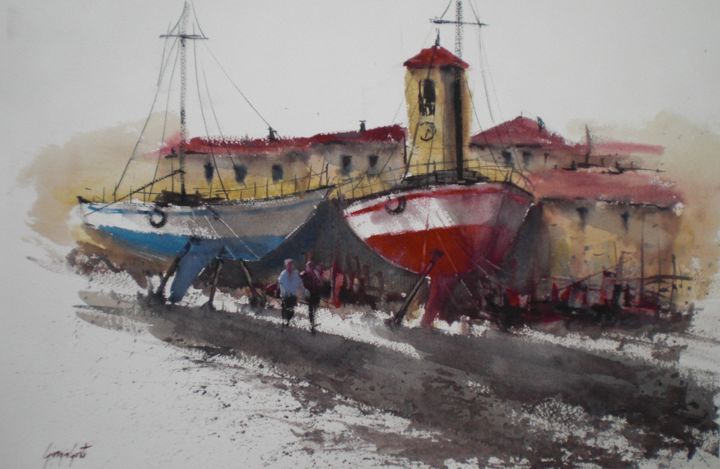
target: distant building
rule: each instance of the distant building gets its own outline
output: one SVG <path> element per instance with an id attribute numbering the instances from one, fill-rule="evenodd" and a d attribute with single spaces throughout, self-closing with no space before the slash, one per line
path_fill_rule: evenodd
<path id="1" fill-rule="evenodd" d="M 225 198 L 223 185 L 229 198 L 260 198 L 285 195 L 363 175 L 373 176 L 384 170 L 404 168 L 406 134 L 403 127 L 395 125 L 354 131 L 317 134 L 310 137 L 279 138 L 274 136 L 262 139 L 210 138 L 195 137 L 186 142 L 186 176 L 188 191 Z M 176 158 L 179 143 L 164 146 L 159 152 L 161 158 L 159 174 L 166 174 L 177 166 Z M 168 181 L 155 189 L 170 189 L 174 181 Z"/>
<path id="2" fill-rule="evenodd" d="M 581 143 L 568 142 L 564 137 L 547 129 L 542 118 L 531 119 L 522 115 L 472 136 L 470 140 L 470 148 L 472 155 L 484 161 L 522 170 L 535 171 L 550 169 L 572 169 L 592 167 L 609 167 L 617 170 L 634 169 L 642 166 L 641 155 L 657 155 L 662 153 L 663 148 L 659 146 L 624 142 L 594 141 L 588 130 L 585 142 Z"/>

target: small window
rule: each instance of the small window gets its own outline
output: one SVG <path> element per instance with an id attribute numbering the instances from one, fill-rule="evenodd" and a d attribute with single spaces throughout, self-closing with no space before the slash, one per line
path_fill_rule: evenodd
<path id="1" fill-rule="evenodd" d="M 579 207 L 576 209 L 579 217 L 580 226 L 584 229 L 587 223 L 588 211 L 589 210 L 585 207 Z"/>
<path id="2" fill-rule="evenodd" d="M 235 178 L 236 182 L 240 184 L 244 184 L 247 174 L 247 168 L 245 165 L 241 164 L 237 164 L 233 166 Z"/>
<path id="3" fill-rule="evenodd" d="M 532 161 L 533 156 L 532 152 L 527 151 L 523 151 L 522 155 L 523 159 L 523 164 L 525 168 L 529 167 Z"/>
<path id="4" fill-rule="evenodd" d="M 626 233 L 629 231 L 629 223 L 630 215 L 628 211 L 624 211 L 621 215 L 620 214 L 623 228 Z"/>
<path id="5" fill-rule="evenodd" d="M 368 158 L 368 172 L 371 174 L 376 174 L 378 169 L 378 165 L 379 157 L 378 155 L 369 155 Z"/>
<path id="6" fill-rule="evenodd" d="M 207 182 L 209 183 L 213 180 L 214 174 L 214 167 L 212 163 L 208 161 L 204 165 L 204 175 Z"/>
<path id="7" fill-rule="evenodd" d="M 433 116 L 435 113 L 435 106 L 436 100 L 435 85 L 433 79 L 424 79 L 419 81 L 419 88 L 418 97 L 420 114 L 423 116 Z"/>
<path id="8" fill-rule="evenodd" d="M 511 167 L 513 166 L 512 155 L 510 151 L 506 150 L 502 152 L 502 154 L 503 162 L 505 166 Z"/>
<path id="9" fill-rule="evenodd" d="M 272 178 L 273 182 L 277 182 L 283 180 L 284 176 L 283 173 L 283 169 L 282 165 L 277 164 L 273 164 L 275 165 L 272 165 Z"/>
<path id="10" fill-rule="evenodd" d="M 345 176 L 349 175 L 351 173 L 352 169 L 352 156 L 350 155 L 342 155 L 341 158 L 341 174 Z"/>

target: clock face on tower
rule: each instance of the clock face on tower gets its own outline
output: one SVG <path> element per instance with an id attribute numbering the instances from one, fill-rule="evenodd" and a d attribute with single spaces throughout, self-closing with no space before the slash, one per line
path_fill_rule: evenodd
<path id="1" fill-rule="evenodd" d="M 421 122 L 417 125 L 419 126 L 418 131 L 419 138 L 423 141 L 429 141 L 433 139 L 436 132 L 436 128 L 433 122 Z"/>

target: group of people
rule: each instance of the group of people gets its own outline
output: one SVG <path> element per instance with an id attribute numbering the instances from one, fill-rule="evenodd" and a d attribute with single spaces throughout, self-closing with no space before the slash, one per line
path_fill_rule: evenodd
<path id="1" fill-rule="evenodd" d="M 311 333 L 315 335 L 315 326 L 316 312 L 320 302 L 321 290 L 323 285 L 322 278 L 322 273 L 318 267 L 317 268 L 311 260 L 307 262 L 304 271 L 300 272 L 294 268 L 294 263 L 292 259 L 286 259 L 284 262 L 284 268 L 278 278 L 278 284 L 281 302 L 281 312 L 284 322 L 283 327 L 287 327 L 294 315 L 294 309 L 298 302 L 298 297 L 304 297 L 307 303 L 311 328 Z"/>

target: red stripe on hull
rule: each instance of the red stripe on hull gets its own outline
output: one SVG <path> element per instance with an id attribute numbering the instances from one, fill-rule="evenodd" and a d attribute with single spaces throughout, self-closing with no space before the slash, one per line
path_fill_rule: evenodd
<path id="1" fill-rule="evenodd" d="M 472 202 L 472 197 L 483 196 L 488 196 L 492 194 L 501 194 L 519 204 L 527 204 L 527 195 L 520 193 L 514 193 L 499 185 L 486 184 L 475 187 L 435 188 L 431 190 L 414 191 L 398 194 L 392 196 L 401 196 L 407 201 L 411 201 L 416 199 L 435 198 L 449 198 L 460 197 L 465 199 L 470 198 L 467 202 Z M 386 205 L 387 199 L 378 203 L 359 209 L 352 209 L 348 210 L 348 216 L 357 216 L 363 214 L 384 210 Z"/>
<path id="2" fill-rule="evenodd" d="M 486 271 L 491 270 L 491 264 L 499 265 L 512 244 L 516 230 L 510 230 L 502 226 L 453 226 L 442 228 L 431 229 L 423 231 L 376 235 L 369 238 L 365 241 L 372 249 L 392 263 L 407 270 L 417 273 L 422 271 L 434 251 L 440 251 L 444 254 L 432 271 L 431 276 L 443 276 L 467 273 L 478 267 Z"/>

